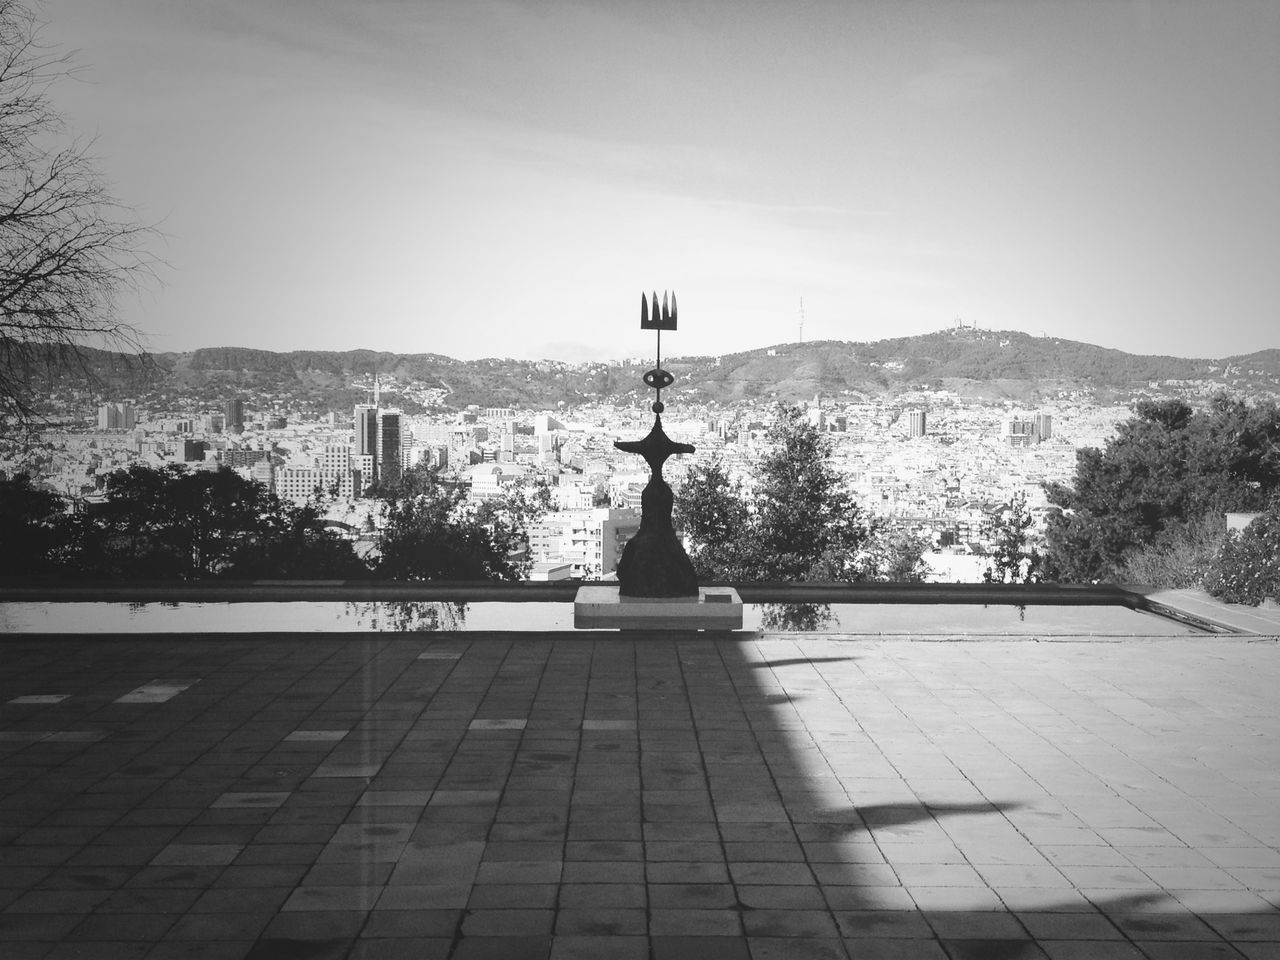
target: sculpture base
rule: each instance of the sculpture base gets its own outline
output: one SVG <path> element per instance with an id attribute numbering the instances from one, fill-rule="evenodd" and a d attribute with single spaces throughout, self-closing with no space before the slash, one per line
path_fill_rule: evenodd
<path id="1" fill-rule="evenodd" d="M 617 585 L 599 586 L 581 586 L 576 595 L 574 607 L 574 627 L 580 629 L 661 630 L 709 630 L 724 631 L 741 629 L 743 622 L 743 604 L 735 588 L 729 587 L 699 587 L 698 597 L 659 598 L 623 597 Z"/>

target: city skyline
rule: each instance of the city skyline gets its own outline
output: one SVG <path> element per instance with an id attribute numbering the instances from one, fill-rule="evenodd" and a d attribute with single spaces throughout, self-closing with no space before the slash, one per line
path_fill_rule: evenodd
<path id="1" fill-rule="evenodd" d="M 642 288 L 676 288 L 684 310 L 676 353 L 721 353 L 796 341 L 803 296 L 806 338 L 865 341 L 937 331 L 961 317 L 966 323 L 1091 342 L 1136 353 L 1215 358 L 1272 347 L 1280 252 L 1280 131 L 1276 131 L 1280 10 L 1269 4 L 807 4 L 777 10 L 721 4 L 293 4 L 276 2 L 170 5 L 148 0 L 45 0 L 46 40 L 76 51 L 77 79 L 58 83 L 52 96 L 76 134 L 96 138 L 93 151 L 120 198 L 166 233 L 164 284 L 120 305 L 157 353 L 207 346 L 376 350 L 579 360 L 643 354 L 649 345 L 634 327 L 634 302 Z"/>

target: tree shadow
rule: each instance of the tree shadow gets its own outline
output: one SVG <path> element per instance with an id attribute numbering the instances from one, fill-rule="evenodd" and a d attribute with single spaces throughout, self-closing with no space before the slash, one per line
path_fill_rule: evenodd
<path id="1" fill-rule="evenodd" d="M 1001 814 L 1023 808 L 1027 804 L 1019 802 L 929 803 L 923 801 L 917 804 L 905 803 L 886 803 L 852 807 L 858 814 L 861 820 L 869 826 L 882 828 L 907 825 L 933 818 L 965 814 Z"/>
<path id="2" fill-rule="evenodd" d="M 767 669 L 790 666 L 820 663 L 853 662 L 856 657 L 816 657 L 814 658 L 794 658 L 778 660 L 754 662 L 747 665 L 754 669 Z"/>

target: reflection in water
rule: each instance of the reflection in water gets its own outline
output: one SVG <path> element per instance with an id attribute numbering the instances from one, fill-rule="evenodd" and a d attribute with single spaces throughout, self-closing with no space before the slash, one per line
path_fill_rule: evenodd
<path id="1" fill-rule="evenodd" d="M 763 628 L 767 630 L 806 632 L 838 626 L 838 618 L 832 614 L 830 604 L 804 603 L 806 604 L 769 604 L 761 606 L 761 623 Z"/>
<path id="2" fill-rule="evenodd" d="M 1025 604 L 1017 604 L 1015 607 L 1018 613 L 1018 618 L 1020 622 L 1025 622 L 1026 618 L 1026 612 L 1027 608 Z M 984 610 L 991 609 L 991 605 L 983 603 L 982 608 Z"/>
<path id="3" fill-rule="evenodd" d="M 363 629 L 405 632 L 427 632 L 464 630 L 468 604 L 457 602 L 405 601 L 384 601 L 380 602 L 350 602 L 346 604 L 348 615 L 355 617 L 358 628 Z"/>

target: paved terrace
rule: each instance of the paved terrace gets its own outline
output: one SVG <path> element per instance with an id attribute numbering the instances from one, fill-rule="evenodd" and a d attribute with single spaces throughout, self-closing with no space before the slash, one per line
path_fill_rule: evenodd
<path id="1" fill-rule="evenodd" d="M 562 634 L 0 638 L 0 957 L 27 958 L 294 958 L 770 960 L 774 958 L 1280 958 L 1280 648 L 1273 640 L 1224 636 L 1147 640 L 912 642 L 908 640 L 751 637 L 718 640 L 669 633 L 634 636 Z"/>

